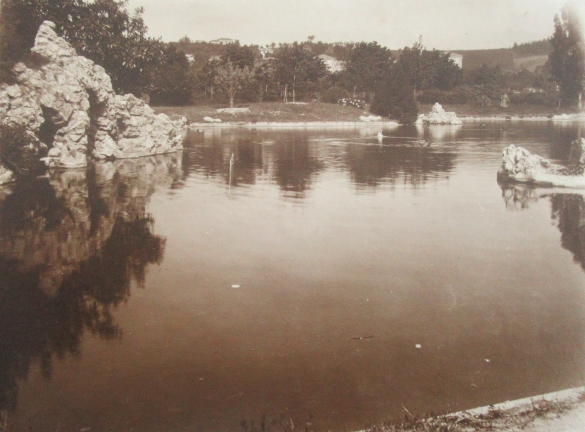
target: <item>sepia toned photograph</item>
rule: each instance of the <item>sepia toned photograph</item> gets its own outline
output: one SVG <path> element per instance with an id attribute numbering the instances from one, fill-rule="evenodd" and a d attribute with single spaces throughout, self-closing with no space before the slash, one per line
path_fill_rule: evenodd
<path id="1" fill-rule="evenodd" d="M 465 432 L 480 431 L 585 432 L 585 1 L 565 0 L 0 0 L 0 432 Z"/>

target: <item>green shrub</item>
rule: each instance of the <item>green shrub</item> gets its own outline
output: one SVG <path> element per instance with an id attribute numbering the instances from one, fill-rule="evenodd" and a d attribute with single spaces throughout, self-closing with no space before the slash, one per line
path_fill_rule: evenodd
<path id="1" fill-rule="evenodd" d="M 559 98 L 557 94 L 552 94 L 548 92 L 521 92 L 517 93 L 515 92 L 510 95 L 510 99 L 511 103 L 519 105 L 521 104 L 526 105 L 534 105 L 541 106 L 554 107 L 558 105 Z"/>
<path id="2" fill-rule="evenodd" d="M 415 122 L 418 117 L 418 108 L 414 96 L 413 88 L 409 84 L 406 76 L 399 73 L 391 73 L 383 80 L 377 90 L 370 110 L 374 113 L 383 116 L 387 116 L 404 124 L 410 124 Z"/>

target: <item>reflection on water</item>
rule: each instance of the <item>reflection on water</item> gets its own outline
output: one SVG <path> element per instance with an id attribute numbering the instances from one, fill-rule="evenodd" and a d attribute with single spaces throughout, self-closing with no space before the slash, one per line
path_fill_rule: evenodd
<path id="1" fill-rule="evenodd" d="M 551 199 L 552 213 L 551 217 L 558 222 L 558 227 L 561 232 L 561 243 L 562 247 L 572 252 L 573 256 L 575 262 L 580 263 L 581 267 L 585 270 L 585 201 L 583 195 L 571 194 L 552 194 Z"/>
<path id="2" fill-rule="evenodd" d="M 144 210 L 157 185 L 168 186 L 177 175 L 177 156 L 158 156 L 93 165 L 86 170 L 55 171 L 48 177 L 17 184 L 4 189 L 5 196 L 0 205 L 0 325 L 0 410 L 14 410 L 17 404 L 18 380 L 26 379 L 33 361 L 39 360 L 43 376 L 50 378 L 54 357 L 63 358 L 66 354 L 79 355 L 80 344 L 86 332 L 107 339 L 120 338 L 122 333 L 114 318 L 113 309 L 129 298 L 131 285 L 144 286 L 147 265 L 162 263 L 166 239 L 153 233 L 155 219 Z"/>
<path id="3" fill-rule="evenodd" d="M 530 204 L 535 203 L 540 199 L 550 198 L 551 210 L 551 218 L 561 233 L 561 246 L 572 253 L 574 261 L 580 264 L 585 271 L 585 196 L 581 193 L 569 193 L 558 190 L 537 188 L 527 185 L 501 183 L 502 197 L 508 210 L 525 210 L 530 208 Z"/>
<path id="4" fill-rule="evenodd" d="M 232 186 L 276 182 L 281 189 L 284 197 L 303 198 L 318 174 L 329 168 L 340 168 L 347 170 L 356 186 L 375 186 L 385 183 L 394 184 L 401 181 L 418 187 L 431 179 L 448 178 L 448 172 L 452 169 L 456 154 L 450 150 L 433 145 L 446 138 L 453 139 L 460 127 L 415 128 L 411 127 L 398 130 L 385 131 L 386 134 L 397 133 L 404 136 L 387 135 L 386 143 L 379 145 L 375 134 L 377 129 L 360 129 L 357 137 L 353 139 L 330 138 L 335 132 L 310 137 L 306 131 L 297 133 L 294 140 L 290 140 L 289 132 L 263 132 L 270 137 L 261 137 L 258 131 L 212 129 L 204 133 L 192 131 L 186 147 L 186 157 L 191 162 L 185 169 L 185 177 L 192 172 L 202 174 L 209 178 L 216 178 L 227 184 L 229 177 L 229 159 L 233 153 L 235 157 Z"/>
<path id="5" fill-rule="evenodd" d="M 452 169 L 456 154 L 449 152 L 439 152 L 416 146 L 395 145 L 383 147 L 373 147 L 355 146 L 347 148 L 347 159 L 348 169 L 354 182 L 358 185 L 376 186 L 384 182 L 394 183 L 399 182 L 408 183 L 416 187 L 422 185 L 432 178 L 448 178 L 448 174 Z"/>
<path id="6" fill-rule="evenodd" d="M 403 417 L 405 405 L 410 412 L 454 411 L 581 385 L 585 377 L 585 292 L 583 288 L 583 196 L 518 186 L 498 186 L 495 179 L 504 146 L 515 143 L 547 158 L 562 157 L 577 128 L 492 122 L 450 127 L 400 127 L 385 129 L 383 143 L 377 142 L 377 127 L 312 130 L 209 129 L 191 132 L 182 154 L 95 164 L 82 171 L 52 172 L 49 177 L 0 188 L 0 409 L 9 410 L 14 421 L 41 430 L 238 430 L 242 419 L 278 418 L 280 413 L 296 422 L 312 419 L 316 430 L 359 430 L 369 421 Z M 232 182 L 228 186 L 231 155 L 234 159 Z"/>
<path id="7" fill-rule="evenodd" d="M 540 197 L 537 189 L 528 185 L 523 184 L 505 183 L 498 183 L 502 191 L 502 197 L 507 209 L 512 211 L 528 209 L 533 202 L 537 202 Z"/>

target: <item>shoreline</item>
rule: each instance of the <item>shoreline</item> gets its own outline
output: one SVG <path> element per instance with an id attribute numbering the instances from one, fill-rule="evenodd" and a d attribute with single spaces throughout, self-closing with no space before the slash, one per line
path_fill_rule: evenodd
<path id="1" fill-rule="evenodd" d="M 349 127 L 396 127 L 401 125 L 398 122 L 390 120 L 373 122 L 353 121 L 355 122 L 343 121 L 285 122 L 203 122 L 195 122 L 189 123 L 186 127 L 190 129 L 218 128 L 227 127 L 258 128 L 315 128 L 338 127 L 348 128 Z M 491 121 L 507 121 L 516 122 L 520 121 L 535 122 L 574 123 L 578 123 L 585 122 L 585 114 L 576 116 L 507 116 L 463 116 L 457 117 L 464 122 Z M 432 124 L 431 126 L 459 126 L 461 125 L 441 124 Z"/>
<path id="2" fill-rule="evenodd" d="M 211 128 L 232 127 L 255 128 L 315 128 L 336 127 L 345 128 L 366 126 L 379 127 L 395 127 L 400 126 L 398 122 L 388 120 L 386 121 L 367 122 L 359 121 L 351 122 L 345 121 L 341 122 L 329 121 L 301 122 L 222 122 L 194 122 L 187 125 L 188 129 Z"/>
<path id="3" fill-rule="evenodd" d="M 542 432 L 569 432 L 580 430 L 585 426 L 585 386 L 581 386 L 520 399 L 506 401 L 499 403 L 456 412 L 444 415 L 432 415 L 428 417 L 417 418 L 408 412 L 412 419 L 406 422 L 377 425 L 357 432 L 413 432 L 421 430 L 449 430 L 455 432 L 478 430 Z"/>

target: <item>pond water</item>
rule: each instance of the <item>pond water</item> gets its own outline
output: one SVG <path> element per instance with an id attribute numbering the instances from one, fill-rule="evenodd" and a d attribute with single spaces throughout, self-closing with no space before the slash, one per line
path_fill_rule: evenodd
<path id="1" fill-rule="evenodd" d="M 504 146 L 514 143 L 555 161 L 566 161 L 570 142 L 581 133 L 577 124 L 493 122 L 459 126 L 399 127 L 383 131 L 387 138 L 379 145 L 374 127 L 311 129 L 212 129 L 190 132 L 183 153 L 96 164 L 86 170 L 54 172 L 31 183 L 10 185 L 0 188 L 0 405 L 13 427 L 36 431 L 242 431 L 241 421 L 293 421 L 300 429 L 355 430 L 382 419 L 402 419 L 406 413 L 450 412 L 577 386 L 585 384 L 585 192 L 498 185 L 496 176 Z"/>

